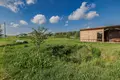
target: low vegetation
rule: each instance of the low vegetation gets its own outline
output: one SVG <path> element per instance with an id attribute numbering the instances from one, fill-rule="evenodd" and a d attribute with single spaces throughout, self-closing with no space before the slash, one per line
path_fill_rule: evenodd
<path id="1" fill-rule="evenodd" d="M 4 67 L 7 72 L 7 75 L 5 79 L 18 80 L 42 80 L 51 80 L 55 79 L 59 80 L 64 79 L 62 80 L 70 79 L 74 79 L 77 73 L 74 69 L 77 68 L 79 69 L 80 65 L 81 65 L 84 63 L 88 63 L 96 58 L 98 58 L 101 56 L 99 50 L 92 51 L 92 48 L 88 48 L 88 47 L 84 45 L 79 46 L 73 45 L 75 46 L 65 45 L 47 45 L 42 49 L 41 50 L 39 54 L 36 49 L 34 47 L 18 46 L 17 48 L 15 47 L 6 47 L 3 57 L 4 61 Z M 70 70 L 72 69 L 73 71 Z M 22 52 L 21 50 L 22 48 Z M 97 57 L 96 56 L 97 54 Z M 63 71 L 64 70 L 66 71 Z M 64 72 L 61 72 L 62 71 Z"/>
<path id="2" fill-rule="evenodd" d="M 80 43 L 78 39 L 58 38 L 47 38 L 43 32 L 44 31 L 37 31 L 35 30 L 37 34 L 32 34 L 35 36 L 31 38 L 24 38 L 26 37 L 20 38 L 15 38 L 17 37 L 12 38 L 8 38 L 5 40 L 9 39 L 11 43 L 6 43 L 6 45 L 0 47 L 0 80 L 120 80 L 120 46 L 119 44 L 101 43 L 85 43 L 81 42 Z M 28 42 L 26 43 L 14 43 L 15 40 L 25 40 Z M 39 38 L 40 39 L 42 40 L 38 42 Z M 1 41 L 5 41 L 2 38 Z M 39 34 L 43 36 L 36 35 Z M 34 44 L 30 43 L 34 42 Z"/>
<path id="3" fill-rule="evenodd" d="M 120 79 L 119 75 L 120 77 L 119 71 L 120 73 L 120 67 L 119 69 L 120 63 L 119 59 L 120 55 L 119 48 L 120 48 L 119 44 L 114 44 L 104 43 L 106 44 L 100 43 L 78 43 L 77 40 L 73 42 L 72 40 L 66 39 L 67 40 L 59 39 L 47 39 L 44 44 L 41 45 L 41 48 L 39 54 L 33 44 L 26 44 L 14 46 L 7 46 L 4 48 L 3 52 L 3 59 L 2 57 L 3 63 L 3 70 L 2 70 L 4 73 L 3 78 L 6 80 L 114 80 L 114 79 L 118 80 Z M 108 53 L 103 54 L 104 50 L 103 50 L 104 48 L 107 49 L 106 52 L 108 52 L 108 51 L 107 47 L 111 53 Z M 58 41 L 62 40 L 60 41 L 64 43 L 58 43 Z M 114 50 L 113 54 L 112 51 L 110 49 L 114 49 L 113 52 Z M 55 44 L 52 43 L 54 42 Z"/>

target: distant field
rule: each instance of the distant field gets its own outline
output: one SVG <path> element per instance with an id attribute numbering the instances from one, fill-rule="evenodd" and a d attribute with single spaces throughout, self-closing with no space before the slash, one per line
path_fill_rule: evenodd
<path id="1" fill-rule="evenodd" d="M 18 38 L 13 36 L 13 37 L 1 38 L 0 39 L 0 47 L 2 45 L 11 44 L 15 43 L 17 39 L 18 40 L 25 40 L 29 41 L 29 39 L 25 38 Z"/>
<path id="2" fill-rule="evenodd" d="M 60 72 L 58 68 L 59 73 L 56 73 L 60 75 L 65 75 L 68 76 L 65 74 L 63 74 L 62 74 L 61 69 L 64 73 L 66 72 L 64 70 L 65 70 L 71 73 L 70 75 L 74 76 L 73 75 L 73 73 L 76 73 L 77 78 L 80 75 L 81 78 L 86 78 L 81 80 L 98 80 L 102 79 L 107 80 L 120 80 L 120 62 L 120 44 L 116 43 L 90 43 L 80 42 L 79 39 L 75 39 L 59 38 L 50 38 L 48 39 L 40 46 L 44 48 L 47 45 L 79 45 L 85 45 L 89 47 L 91 46 L 96 48 L 100 49 L 101 53 L 101 57 L 93 60 L 91 61 L 92 62 L 79 64 L 67 63 L 63 65 L 67 65 L 66 66 L 63 71 L 60 67 Z M 16 55 L 21 61 L 22 57 L 19 57 L 18 51 L 20 52 L 20 56 L 22 52 L 23 53 L 27 55 L 25 56 L 29 56 L 26 53 L 30 51 L 30 49 L 33 45 L 32 44 L 28 44 L 26 48 L 26 45 L 19 45 L 12 47 L 8 47 L 8 50 L 6 47 L 6 52 L 4 52 L 5 50 L 5 48 L 1 47 L 0 50 L 0 79 L 5 76 L 8 75 L 4 69 L 3 64 L 3 55 L 6 56 L 3 54 L 8 53 L 5 55 L 11 54 L 9 55 L 13 55 L 18 54 L 18 56 Z M 11 44 L 15 42 L 15 40 L 19 39 L 21 38 L 19 38 L 12 37 L 5 39 L 0 39 L 0 45 Z M 76 71 L 79 71 L 79 74 L 78 76 L 76 72 L 72 71 L 73 67 L 74 69 L 75 67 Z M 20 39 L 25 40 L 28 40 L 30 43 L 30 40 L 28 39 L 22 38 Z M 12 69 L 10 70 L 13 70 L 13 68 L 12 66 L 8 66 Z M 55 78 L 53 79 L 61 80 L 61 78 L 59 79 Z M 71 65 L 72 67 L 69 68 L 67 67 Z M 78 80 L 80 79 L 72 79 L 74 80 Z M 13 56 L 13 61 L 15 61 L 14 58 Z M 96 78 L 93 76 L 96 75 Z M 87 51 L 83 51 L 83 53 L 85 52 Z M 48 76 L 48 72 L 46 75 Z M 23 79 L 19 79 L 17 80 L 21 80 Z M 26 79 L 24 80 L 28 80 L 30 79 Z M 29 73 L 29 70 L 28 72 L 25 73 Z M 37 64 L 36 62 L 35 66 Z M 18 63 L 13 63 L 16 64 Z M 17 77 L 19 76 L 14 76 Z M 8 80 L 10 79 L 5 79 Z M 30 55 L 29 57 L 31 57 Z M 10 61 L 9 59 L 8 61 Z M 19 61 L 18 59 L 17 61 Z M 57 62 L 59 63 L 59 61 Z M 61 63 L 62 63 L 61 61 L 60 62 Z M 61 66 L 62 64 L 60 64 Z M 103 76 L 102 74 L 103 72 Z M 21 73 L 20 75 L 22 75 Z M 51 78 L 50 80 L 52 80 Z M 16 57 L 15 58 L 16 60 Z M 19 65 L 18 66 L 19 68 Z M 19 72 L 19 69 L 18 70 Z M 54 72 L 54 69 L 53 70 Z M 95 70 L 92 70 L 93 69 Z M 117 75 L 114 75 L 115 74 Z M 66 80 L 66 77 L 65 78 Z M 87 78 L 88 76 L 88 79 Z"/>
<path id="3" fill-rule="evenodd" d="M 3 45 L 8 44 L 14 42 L 10 39 L 9 39 L 5 38 L 7 39 L 3 38 L 5 39 L 1 38 L 0 41 L 0 45 Z"/>

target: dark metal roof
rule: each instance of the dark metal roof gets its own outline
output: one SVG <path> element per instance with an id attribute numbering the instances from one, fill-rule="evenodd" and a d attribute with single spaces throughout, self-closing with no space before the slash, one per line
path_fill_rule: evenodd
<path id="1" fill-rule="evenodd" d="M 103 29 L 110 28 L 120 28 L 120 25 L 112 25 L 114 26 L 108 26 L 102 27 L 90 28 L 82 29 L 79 31 L 91 30 Z"/>

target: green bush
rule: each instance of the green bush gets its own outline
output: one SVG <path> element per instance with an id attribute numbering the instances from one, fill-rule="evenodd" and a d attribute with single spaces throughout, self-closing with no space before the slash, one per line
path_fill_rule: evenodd
<path id="1" fill-rule="evenodd" d="M 44 50 L 45 53 L 45 51 L 48 52 L 46 51 L 50 52 L 52 56 L 56 56 L 60 57 L 60 58 L 65 56 L 66 55 L 70 55 L 70 54 L 75 52 L 79 49 L 83 47 L 82 46 L 70 45 L 47 45 Z"/>
<path id="2" fill-rule="evenodd" d="M 92 47 L 92 49 L 91 50 L 94 57 L 100 57 L 101 56 L 101 52 L 98 48 Z"/>
<path id="3" fill-rule="evenodd" d="M 75 51 L 72 55 L 71 53 L 71 57 L 73 61 L 74 62 L 78 62 L 79 63 L 91 61 L 93 56 L 92 56 L 91 52 L 87 46 L 83 45 L 82 48 L 78 49 L 76 53 Z"/>

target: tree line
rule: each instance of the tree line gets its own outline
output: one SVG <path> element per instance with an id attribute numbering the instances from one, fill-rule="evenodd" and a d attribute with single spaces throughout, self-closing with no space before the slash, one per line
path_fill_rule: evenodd
<path id="1" fill-rule="evenodd" d="M 79 38 L 80 36 L 80 32 L 78 31 L 70 31 L 68 32 L 59 32 L 52 35 L 56 38 Z"/>
<path id="2" fill-rule="evenodd" d="M 54 33 L 50 32 L 45 34 L 49 37 L 60 38 L 74 38 L 78 39 L 80 36 L 80 32 L 78 31 L 70 31 L 68 32 L 60 32 Z M 27 37 L 29 35 L 27 34 L 24 33 L 17 35 L 17 37 Z M 31 32 L 30 34 L 32 34 Z"/>

